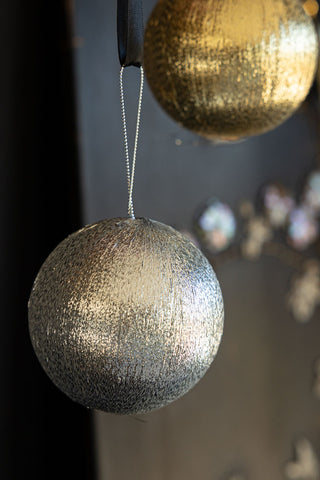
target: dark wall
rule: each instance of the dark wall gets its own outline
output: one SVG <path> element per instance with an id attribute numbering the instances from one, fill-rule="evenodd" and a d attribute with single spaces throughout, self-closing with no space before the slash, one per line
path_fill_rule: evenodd
<path id="1" fill-rule="evenodd" d="M 77 138 L 70 39 L 70 2 L 59 1 L 51 2 L 13 0 L 9 2 L 2 2 L 0 16 L 1 53 L 0 98 L 0 124 L 1 128 L 0 155 L 0 216 L 2 225 L 0 239 L 0 299 L 1 303 L 0 364 L 1 383 L 0 406 L 1 429 L 0 476 L 3 480 L 21 478 L 45 479 L 68 478 L 92 478 L 93 451 L 91 433 L 91 422 L 89 413 L 71 402 L 53 386 L 42 370 L 33 352 L 29 338 L 27 319 L 27 303 L 33 280 L 40 266 L 52 248 L 69 233 L 80 225 L 81 219 L 77 159 Z"/>

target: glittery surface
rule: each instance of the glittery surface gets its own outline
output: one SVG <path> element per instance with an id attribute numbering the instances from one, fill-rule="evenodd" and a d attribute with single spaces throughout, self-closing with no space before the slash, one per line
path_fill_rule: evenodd
<path id="1" fill-rule="evenodd" d="M 120 414 L 141 413 L 166 405 L 182 395 L 195 385 L 208 369 L 218 349 L 223 329 L 224 309 L 220 286 L 210 264 L 202 254 L 187 238 L 170 227 L 152 220 L 115 218 L 88 226 L 71 235 L 58 245 L 42 266 L 35 281 L 29 301 L 29 326 L 33 346 L 42 366 L 54 383 L 72 399 L 86 406 Z"/>
<path id="2" fill-rule="evenodd" d="M 147 80 L 156 98 L 170 116 L 185 127 L 205 137 L 230 139 L 262 133 L 277 126 L 293 113 L 307 95 L 315 74 L 318 56 L 318 45 L 316 32 L 311 18 L 305 13 L 300 0 L 159 0 L 149 19 L 145 33 L 144 52 L 144 61 Z"/>

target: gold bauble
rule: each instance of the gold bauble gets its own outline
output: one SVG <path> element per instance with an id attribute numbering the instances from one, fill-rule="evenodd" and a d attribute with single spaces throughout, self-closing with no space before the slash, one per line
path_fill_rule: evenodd
<path id="1" fill-rule="evenodd" d="M 305 13 L 300 0 L 159 0 L 151 15 L 146 28 L 144 44 L 144 62 L 147 79 L 153 93 L 166 112 L 175 120 L 185 127 L 205 137 L 212 138 L 233 139 L 263 133 L 279 125 L 297 109 L 308 93 L 314 78 L 318 57 L 318 39 L 312 19 Z"/>
<path id="2" fill-rule="evenodd" d="M 182 395 L 195 385 L 208 369 L 218 349 L 223 329 L 224 308 L 220 287 L 214 271 L 205 257 L 187 238 L 170 227 L 152 220 L 115 218 L 85 227 L 62 241 L 44 262 L 35 281 L 29 301 L 29 326 L 33 346 L 42 366 L 54 383 L 72 399 L 88 407 L 121 414 L 143 413 L 164 406 Z"/>

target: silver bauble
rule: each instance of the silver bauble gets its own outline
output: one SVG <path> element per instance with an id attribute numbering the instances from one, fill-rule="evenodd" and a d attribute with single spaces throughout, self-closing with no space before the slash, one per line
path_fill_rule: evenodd
<path id="1" fill-rule="evenodd" d="M 200 251 L 184 236 L 170 227 L 155 221 L 143 218 L 134 219 L 116 218 L 90 225 L 74 233 L 60 243 L 43 264 L 34 283 L 29 302 L 29 328 L 34 349 L 42 366 L 54 383 L 72 399 L 88 407 L 121 414 L 144 413 L 163 406 L 183 395 L 198 382 L 208 369 L 218 349 L 223 329 L 224 308 L 220 287 L 212 267 Z"/>

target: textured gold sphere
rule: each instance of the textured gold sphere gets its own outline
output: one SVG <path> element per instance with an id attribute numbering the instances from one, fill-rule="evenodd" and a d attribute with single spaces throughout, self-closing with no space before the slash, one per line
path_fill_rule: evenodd
<path id="1" fill-rule="evenodd" d="M 210 138 L 234 139 L 263 133 L 279 125 L 294 112 L 305 98 L 312 84 L 318 60 L 318 43 L 316 31 L 312 20 L 303 9 L 301 0 L 159 0 L 151 15 L 146 28 L 144 44 L 144 61 L 147 80 L 154 95 L 166 112 L 175 120 L 185 127 L 203 136 Z"/>
<path id="2" fill-rule="evenodd" d="M 72 234 L 59 244 L 43 264 L 34 283 L 29 302 L 29 328 L 34 349 L 42 366 L 54 383 L 72 399 L 88 407 L 121 414 L 142 413 L 164 406 L 184 394 L 198 382 L 208 369 L 218 349 L 223 329 L 224 308 L 220 287 L 212 267 L 200 251 L 185 237 L 170 227 L 152 220 L 115 218 L 88 226 Z"/>

